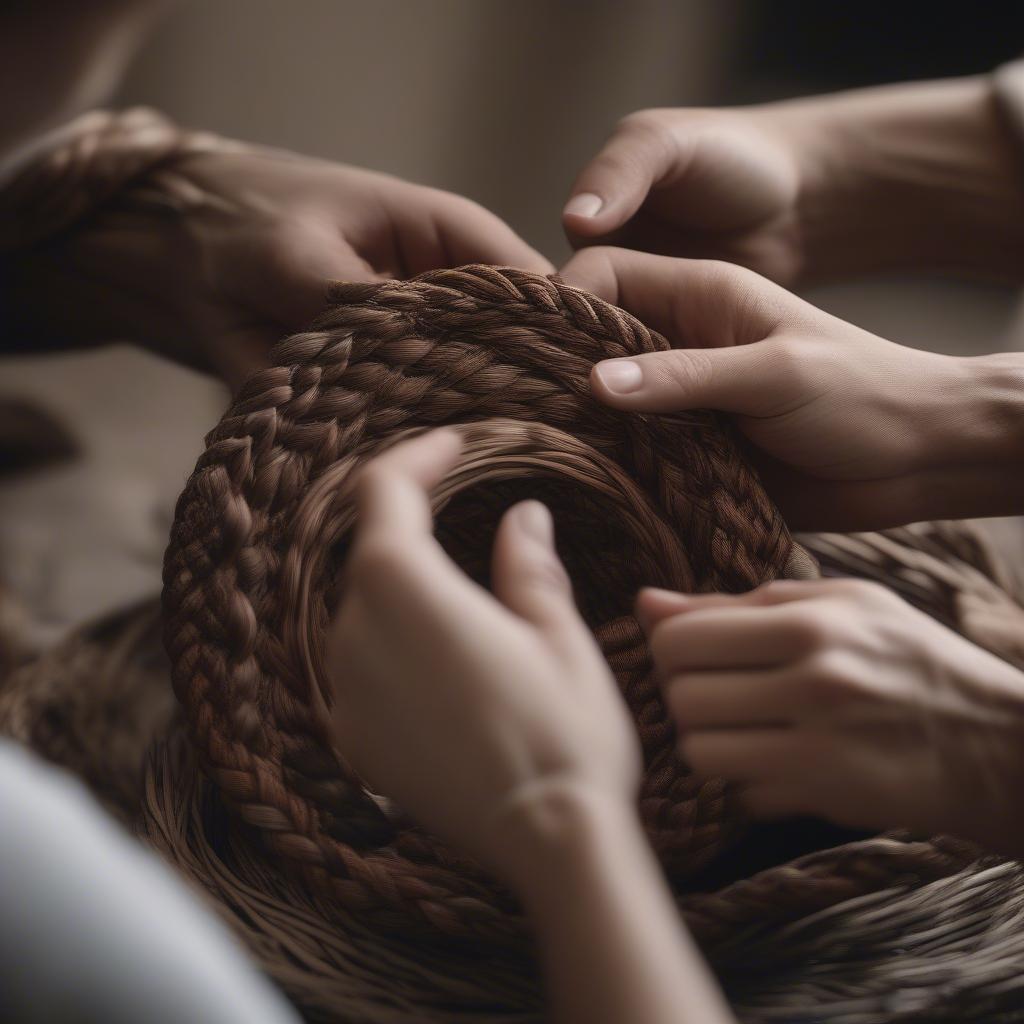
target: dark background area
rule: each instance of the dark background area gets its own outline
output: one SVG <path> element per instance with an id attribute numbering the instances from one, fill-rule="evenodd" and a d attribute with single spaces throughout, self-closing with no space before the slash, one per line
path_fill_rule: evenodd
<path id="1" fill-rule="evenodd" d="M 765 83 L 779 83 L 777 95 L 847 88 L 886 82 L 981 73 L 1024 52 L 1024 3 L 925 3 L 894 0 L 861 0 L 857 3 L 811 2 L 804 0 L 751 0 L 746 16 L 740 19 L 735 67 L 738 75 L 727 89 L 733 102 L 765 99 Z"/>

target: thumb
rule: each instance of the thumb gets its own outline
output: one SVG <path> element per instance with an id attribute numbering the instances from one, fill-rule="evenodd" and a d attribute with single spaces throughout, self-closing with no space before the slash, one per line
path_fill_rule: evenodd
<path id="1" fill-rule="evenodd" d="M 756 416 L 769 415 L 786 403 L 793 379 L 784 371 L 782 362 L 771 357 L 773 346 L 768 342 L 756 342 L 746 345 L 712 349 L 680 349 L 601 361 L 591 371 L 591 389 L 599 400 L 616 408 L 647 413 L 669 413 L 698 408 L 708 408 L 741 415 Z"/>
<path id="2" fill-rule="evenodd" d="M 580 616 L 575 604 L 571 583 L 555 549 L 553 524 L 549 510 L 538 501 L 523 501 L 504 514 L 497 532 L 492 557 L 492 585 L 495 595 L 505 606 L 541 631 L 553 646 L 576 663 L 600 657 L 590 633 Z"/>
<path id="3" fill-rule="evenodd" d="M 648 122 L 634 118 L 626 118 L 600 151 L 578 176 L 571 189 L 571 196 L 563 210 L 563 224 L 570 238 L 581 237 L 589 240 L 603 236 L 623 226 L 642 206 L 650 190 L 673 171 L 675 160 L 675 148 L 669 133 Z"/>

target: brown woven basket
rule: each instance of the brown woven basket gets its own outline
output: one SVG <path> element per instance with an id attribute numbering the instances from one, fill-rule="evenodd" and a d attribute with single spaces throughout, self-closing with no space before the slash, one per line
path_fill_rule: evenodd
<path id="1" fill-rule="evenodd" d="M 166 638 L 176 689 L 210 773 L 241 818 L 261 830 L 267 845 L 317 890 L 399 927 L 423 924 L 453 936 L 518 930 L 509 900 L 482 873 L 363 789 L 328 740 L 321 648 L 352 518 L 345 483 L 364 459 L 413 426 L 462 423 L 467 442 L 460 463 L 434 496 L 440 538 L 471 575 L 485 582 L 491 537 L 502 510 L 528 493 L 551 505 L 559 528 L 559 549 L 575 582 L 582 611 L 598 636 L 639 726 L 647 767 L 640 806 L 652 843 L 677 876 L 704 866 L 726 840 L 732 824 L 722 783 L 694 779 L 678 761 L 639 629 L 629 613 L 636 591 L 644 583 L 686 590 L 741 590 L 811 564 L 795 547 L 778 513 L 718 422 L 709 412 L 662 419 L 626 415 L 599 405 L 589 393 L 588 370 L 597 358 L 666 349 L 667 342 L 622 311 L 564 284 L 521 271 L 471 267 L 427 274 L 411 282 L 338 285 L 330 309 L 314 330 L 283 341 L 272 353 L 276 366 L 254 376 L 214 432 L 180 502 L 165 565 Z"/>
<path id="2" fill-rule="evenodd" d="M 620 310 L 565 284 L 519 271 L 467 266 L 402 282 L 335 286 L 331 308 L 312 331 L 285 340 L 273 351 L 275 366 L 253 377 L 214 432 L 180 501 L 165 564 L 165 640 L 189 735 L 210 781 L 191 771 L 192 753 L 176 738 L 153 748 L 144 801 L 144 830 L 149 841 L 204 887 L 264 964 L 317 1020 L 535 1020 L 539 1002 L 528 934 L 514 901 L 482 871 L 364 787 L 329 740 L 321 641 L 343 578 L 346 537 L 352 517 L 345 484 L 360 463 L 412 427 L 459 423 L 467 439 L 460 463 L 433 496 L 439 537 L 458 563 L 484 584 L 491 536 L 503 509 L 525 496 L 540 497 L 555 512 L 559 550 L 577 587 L 577 600 L 612 666 L 639 730 L 646 762 L 640 812 L 690 925 L 750 1020 L 815 1020 L 816 1006 L 850 1004 L 850 1021 L 909 1019 L 891 998 L 909 988 L 934 946 L 901 975 L 891 947 L 850 948 L 878 928 L 877 899 L 892 903 L 889 931 L 920 931 L 922 943 L 950 941 L 929 931 L 941 916 L 936 894 L 978 892 L 979 852 L 954 840 L 914 841 L 903 836 L 863 838 L 781 863 L 800 850 L 799 839 L 772 862 L 745 834 L 720 781 L 695 779 L 678 760 L 640 633 L 629 612 L 638 585 L 739 591 L 776 576 L 811 576 L 816 565 L 794 541 L 720 422 L 709 413 L 653 418 L 610 411 L 589 396 L 588 373 L 595 359 L 668 348 L 666 341 Z M 975 582 L 943 570 L 941 543 L 930 576 L 880 537 L 851 552 L 840 537 L 820 541 L 836 562 L 892 558 L 916 595 L 940 614 Z M 1020 873 L 1004 871 L 990 888 L 1021 896 Z M 902 1004 L 909 1012 L 942 1005 L 934 977 L 924 999 Z M 757 963 L 771 963 L 772 937 L 785 936 L 770 977 L 757 974 Z M 815 974 L 814 942 L 830 960 Z M 1017 617 L 1021 609 L 989 584 Z"/>

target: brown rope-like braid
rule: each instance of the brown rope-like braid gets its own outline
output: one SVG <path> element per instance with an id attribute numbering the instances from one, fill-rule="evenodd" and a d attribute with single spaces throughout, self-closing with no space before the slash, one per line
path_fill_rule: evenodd
<path id="1" fill-rule="evenodd" d="M 0 184 L 0 256 L 43 241 L 72 227 L 124 191 L 166 165 L 183 158 L 217 150 L 240 149 L 244 146 L 208 133 L 183 129 L 157 112 L 143 107 L 120 111 L 92 111 L 81 115 L 47 138 L 19 165 L 9 181 Z"/>
<path id="2" fill-rule="evenodd" d="M 410 428 L 461 423 L 466 440 L 460 463 L 434 495 L 438 537 L 467 572 L 486 584 L 491 537 L 502 510 L 527 494 L 550 505 L 581 610 L 599 638 L 636 720 L 647 763 L 640 808 L 655 848 L 677 882 L 707 863 L 737 829 L 723 784 L 692 777 L 678 760 L 639 628 L 629 613 L 635 591 L 648 584 L 678 589 L 742 591 L 774 577 L 806 571 L 808 563 L 719 420 L 707 412 L 656 418 L 614 411 L 590 397 L 590 367 L 599 358 L 665 350 L 669 343 L 620 309 L 558 281 L 517 270 L 473 266 L 425 274 L 413 281 L 333 286 L 330 309 L 312 330 L 284 340 L 271 355 L 275 365 L 253 376 L 214 432 L 180 501 L 165 564 L 165 640 L 173 663 L 175 688 L 208 771 L 231 806 L 307 884 L 384 927 L 428 926 L 454 936 L 519 934 L 521 927 L 509 897 L 478 869 L 365 790 L 329 741 L 321 641 L 336 600 L 352 514 L 345 484 L 361 462 Z"/>

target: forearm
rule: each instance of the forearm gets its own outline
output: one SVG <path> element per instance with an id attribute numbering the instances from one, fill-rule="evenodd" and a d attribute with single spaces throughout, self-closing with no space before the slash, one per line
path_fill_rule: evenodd
<path id="1" fill-rule="evenodd" d="M 723 1024 L 734 1020 L 712 976 L 687 933 L 633 810 L 601 798 L 564 795 L 549 797 L 531 810 L 530 868 L 523 892 L 527 910 L 538 932 L 553 1019 L 562 1022 L 661 1024 Z"/>
<path id="2" fill-rule="evenodd" d="M 779 105 L 779 114 L 791 132 L 801 133 L 805 159 L 801 217 L 807 260 L 807 277 L 815 278 L 889 269 L 941 270 L 997 280 L 1024 281 L 1024 155 L 996 100 L 991 78 L 981 76 L 863 90 Z"/>

